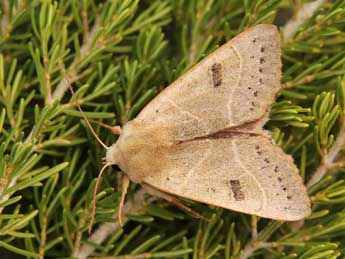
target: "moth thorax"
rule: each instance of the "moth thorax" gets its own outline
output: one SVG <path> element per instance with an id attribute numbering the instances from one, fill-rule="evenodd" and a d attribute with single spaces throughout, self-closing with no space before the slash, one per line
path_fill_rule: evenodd
<path id="1" fill-rule="evenodd" d="M 120 159 L 120 153 L 118 147 L 116 143 L 115 143 L 107 150 L 106 155 L 106 163 L 114 165 L 114 164 L 118 164 L 118 163 Z"/>

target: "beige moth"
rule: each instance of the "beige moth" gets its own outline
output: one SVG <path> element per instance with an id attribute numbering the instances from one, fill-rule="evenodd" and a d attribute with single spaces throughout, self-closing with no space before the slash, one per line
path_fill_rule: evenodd
<path id="1" fill-rule="evenodd" d="M 175 81 L 150 102 L 139 114 L 136 118 L 124 125 L 117 142 L 107 149 L 104 166 L 117 164 L 124 173 L 122 203 L 124 199 L 129 180 L 140 185 L 150 193 L 182 205 L 174 197 L 180 197 L 231 210 L 277 220 L 292 221 L 299 220 L 310 214 L 310 202 L 298 170 L 293 161 L 292 157 L 284 153 L 282 149 L 274 143 L 267 131 L 262 128 L 267 121 L 270 108 L 280 87 L 281 71 L 280 34 L 274 25 L 261 24 L 246 30 L 213 52 Z"/>

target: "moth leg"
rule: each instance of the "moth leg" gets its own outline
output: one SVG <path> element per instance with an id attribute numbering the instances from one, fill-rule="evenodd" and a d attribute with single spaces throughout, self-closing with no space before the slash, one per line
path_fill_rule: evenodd
<path id="1" fill-rule="evenodd" d="M 91 119 L 88 120 L 93 123 L 101 126 L 110 130 L 113 135 L 115 135 L 119 136 L 121 134 L 121 130 L 122 131 L 120 126 L 112 126 L 95 120 Z"/>
<path id="2" fill-rule="evenodd" d="M 165 199 L 167 201 L 173 204 L 190 213 L 194 216 L 203 220 L 209 222 L 210 220 L 199 213 L 195 211 L 189 207 L 185 205 L 169 194 L 159 191 L 161 190 L 156 189 L 151 186 L 147 184 L 142 184 L 142 186 L 150 195 L 155 196 L 159 198 Z"/>
<path id="3" fill-rule="evenodd" d="M 124 204 L 125 199 L 129 185 L 130 181 L 127 175 L 125 174 L 123 174 L 121 182 L 121 197 L 118 210 L 118 217 L 119 223 L 121 227 L 123 226 L 122 217 L 122 211 Z"/>

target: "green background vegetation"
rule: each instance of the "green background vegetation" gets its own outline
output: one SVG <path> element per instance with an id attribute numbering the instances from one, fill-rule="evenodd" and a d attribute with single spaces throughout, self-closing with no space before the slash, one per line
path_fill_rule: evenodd
<path id="1" fill-rule="evenodd" d="M 140 191 L 140 186 L 131 185 L 127 205 L 131 213 L 124 228 L 119 228 L 113 215 L 116 211 L 119 197 L 119 181 L 121 174 L 116 168 L 106 170 L 97 199 L 98 203 L 95 230 L 103 226 L 107 231 L 102 241 L 91 240 L 87 230 L 92 208 L 92 193 L 105 151 L 94 139 L 83 121 L 67 88 L 68 82 L 72 84 L 88 117 L 113 125 L 122 125 L 133 117 L 162 89 L 215 48 L 247 28 L 260 23 L 281 23 L 300 12 L 305 1 L 279 0 L 189 0 L 154 0 L 150 1 L 122 0 L 105 1 L 87 0 L 2 0 L 1 6 L 0 62 L 0 202 L 0 254 L 6 251 L 29 258 L 83 258 L 81 254 L 88 247 L 94 247 L 93 257 L 126 258 L 250 258 L 345 258 L 345 211 L 345 162 L 342 150 L 345 139 L 345 0 L 324 2 L 288 39 L 282 31 L 283 86 L 271 111 L 270 121 L 266 125 L 276 142 L 288 153 L 292 155 L 308 188 L 314 211 L 306 220 L 292 224 L 259 218 L 188 201 L 184 202 L 213 221 L 209 223 L 196 219 L 168 203 L 151 199 Z M 99 136 L 109 145 L 117 140 L 109 131 L 96 125 Z"/>

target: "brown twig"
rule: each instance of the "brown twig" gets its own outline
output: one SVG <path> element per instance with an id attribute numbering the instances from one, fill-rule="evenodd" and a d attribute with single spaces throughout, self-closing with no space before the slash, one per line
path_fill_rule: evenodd
<path id="1" fill-rule="evenodd" d="M 273 243 L 267 242 L 263 242 L 259 240 L 258 240 L 257 221 L 257 216 L 253 215 L 251 218 L 251 231 L 252 237 L 250 242 L 248 242 L 243 250 L 243 251 L 238 258 L 239 259 L 245 259 L 252 255 L 255 251 L 259 249 L 264 248 L 272 247 L 273 245 Z"/>
<path id="2" fill-rule="evenodd" d="M 47 223 L 48 225 L 47 218 L 47 208 L 44 206 L 42 214 L 42 227 L 40 235 L 39 255 L 39 259 L 44 259 L 45 255 L 45 251 L 47 238 Z"/>
<path id="3" fill-rule="evenodd" d="M 11 7 L 11 14 L 9 15 L 10 10 L 9 9 L 9 1 L 7 0 L 2 0 L 2 7 L 3 13 L 2 11 L 1 29 L 1 33 L 5 39 L 9 37 L 12 30 L 13 29 L 11 24 L 10 23 L 9 17 L 12 17 L 12 19 L 18 14 L 21 9 L 25 8 L 25 2 L 22 0 L 18 0 L 16 7 L 15 5 Z"/>
<path id="4" fill-rule="evenodd" d="M 144 200 L 144 196 L 146 192 L 144 189 L 139 189 L 134 195 L 133 201 L 128 201 L 124 204 L 123 209 L 123 222 L 124 224 L 128 221 L 127 214 L 140 214 L 143 207 L 154 201 L 155 199 L 154 197 L 145 202 Z M 120 228 L 119 222 L 108 222 L 102 224 L 98 229 L 94 231 L 87 241 L 92 243 L 99 244 L 103 243 L 106 238 L 112 234 Z M 85 244 L 81 247 L 76 255 L 77 258 L 82 259 L 88 258 L 95 250 L 95 246 L 90 246 Z M 117 212 L 115 212 L 112 217 L 117 220 Z"/>
<path id="5" fill-rule="evenodd" d="M 283 29 L 284 41 L 285 43 L 296 33 L 299 28 L 306 20 L 310 18 L 321 5 L 327 1 L 325 0 L 317 0 L 312 2 L 304 4 L 301 9 L 297 12 L 295 16 L 291 19 L 289 21 L 284 27 Z"/>
<path id="6" fill-rule="evenodd" d="M 264 248 L 269 248 L 273 246 L 273 243 L 263 242 L 258 241 L 256 242 L 251 242 L 247 243 L 247 244 L 244 249 L 242 253 L 237 259 L 246 259 L 251 256 L 253 255 L 253 253 L 259 249 Z"/>
<path id="7" fill-rule="evenodd" d="M 73 83 L 78 77 L 77 65 L 80 61 L 82 59 L 88 54 L 92 46 L 91 45 L 92 41 L 94 37 L 97 33 L 100 27 L 98 18 L 96 18 L 95 22 L 90 32 L 88 33 L 84 43 L 80 49 L 80 56 L 75 58 L 71 64 L 66 75 L 65 75 L 55 89 L 52 95 L 52 101 L 60 100 L 64 95 L 68 88 L 70 83 Z"/>
<path id="8" fill-rule="evenodd" d="M 7 37 L 8 34 L 10 30 L 9 29 L 9 18 L 8 14 L 9 10 L 9 5 L 8 0 L 3 0 L 2 5 L 3 12 L 2 12 L 1 29 L 1 30 L 3 37 Z"/>
<path id="9" fill-rule="evenodd" d="M 86 225 L 87 219 L 89 215 L 89 209 L 87 206 L 83 211 L 83 212 L 80 218 L 79 219 L 77 231 L 76 230 L 74 241 L 74 245 L 73 247 L 71 256 L 75 257 L 77 254 L 80 248 L 82 238 L 83 234 L 82 228 Z"/>
<path id="10" fill-rule="evenodd" d="M 1 203 L 8 200 L 10 196 L 10 194 L 2 195 L 5 189 L 8 189 L 14 186 L 18 177 L 14 177 L 7 186 L 7 182 L 3 184 L 0 184 L 0 203 Z M 11 174 L 13 170 L 13 166 L 11 165 L 9 165 L 6 170 L 6 172 L 2 178 L 7 180 Z M 6 207 L 0 207 L 0 214 L 1 214 L 3 210 Z"/>
<path id="11" fill-rule="evenodd" d="M 340 117 L 340 129 L 337 137 L 331 148 L 329 150 L 323 159 L 320 165 L 306 185 L 308 189 L 309 188 L 320 181 L 330 169 L 334 168 L 335 162 L 335 158 L 336 160 L 337 156 L 343 148 L 345 141 L 345 121 L 344 117 Z"/>

